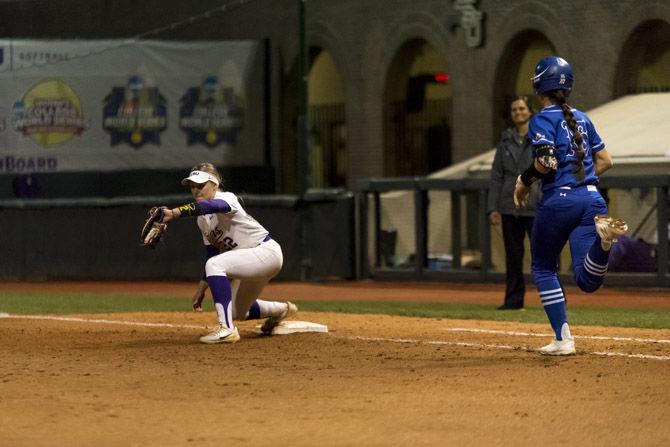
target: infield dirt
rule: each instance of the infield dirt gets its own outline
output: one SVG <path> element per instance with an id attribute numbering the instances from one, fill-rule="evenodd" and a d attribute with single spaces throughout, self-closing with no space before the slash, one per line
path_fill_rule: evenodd
<path id="1" fill-rule="evenodd" d="M 79 445 L 114 446 L 156 445 L 345 446 L 426 445 L 670 445 L 670 386 L 670 331 L 576 326 L 578 355 L 565 358 L 544 357 L 532 351 L 550 340 L 548 325 L 300 312 L 295 318 L 327 324 L 331 333 L 260 337 L 253 332 L 254 322 L 240 322 L 242 341 L 233 345 L 203 345 L 197 342 L 206 325 L 214 323 L 213 313 L 86 314 L 73 317 L 99 322 L 0 318 L 0 446 Z M 425 287 L 360 285 L 338 288 L 339 299 L 366 299 L 365 288 L 376 289 L 376 295 L 396 300 L 401 293 L 430 301 L 448 300 L 448 296 L 477 294 L 479 302 L 499 302 L 500 288 L 457 286 Z M 302 299 L 308 285 L 279 283 L 266 289 L 265 296 Z M 151 285 L 156 293 L 191 295 L 192 284 L 163 284 L 163 292 Z M 646 293 L 643 298 L 664 308 L 668 303 L 663 291 Z M 325 298 L 335 286 L 312 285 L 312 298 Z M 171 323 L 174 327 L 103 323 L 98 320 L 145 323 Z M 97 290 L 111 292 L 112 284 L 101 284 Z M 76 291 L 89 286 L 59 285 Z M 607 303 L 609 294 L 597 298 Z"/>

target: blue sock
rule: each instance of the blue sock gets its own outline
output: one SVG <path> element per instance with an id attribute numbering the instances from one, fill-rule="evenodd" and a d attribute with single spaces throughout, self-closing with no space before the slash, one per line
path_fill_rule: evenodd
<path id="1" fill-rule="evenodd" d="M 601 238 L 596 234 L 596 238 L 589 250 L 588 255 L 591 260 L 599 264 L 607 264 L 609 259 L 610 251 L 605 251 L 602 247 L 601 242 Z"/>
<path id="2" fill-rule="evenodd" d="M 564 323 L 567 323 L 567 318 L 565 296 L 558 280 L 552 280 L 541 283 L 537 287 L 540 295 L 540 299 L 543 305 L 557 340 L 562 340 L 561 329 Z"/>
<path id="3" fill-rule="evenodd" d="M 578 285 L 583 291 L 591 293 L 599 289 L 602 285 L 608 268 L 609 251 L 602 250 L 600 238 L 597 237 L 584 259 L 583 268 L 575 278 Z"/>
<path id="4" fill-rule="evenodd" d="M 229 328 L 233 329 L 232 308 L 232 293 L 230 283 L 227 276 L 208 276 L 207 281 L 211 291 L 220 324 Z"/>
<path id="5" fill-rule="evenodd" d="M 261 317 L 261 312 L 259 304 L 257 301 L 254 301 L 251 306 L 247 314 L 246 320 L 251 320 L 260 319 Z"/>

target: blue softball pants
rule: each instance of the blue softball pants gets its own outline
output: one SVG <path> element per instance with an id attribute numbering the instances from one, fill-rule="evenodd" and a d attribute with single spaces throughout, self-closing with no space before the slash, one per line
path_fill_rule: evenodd
<path id="1" fill-rule="evenodd" d="M 595 186 L 589 185 L 580 187 L 556 189 L 545 193 L 537 210 L 531 236 L 532 275 L 541 300 L 557 339 L 561 340 L 561 328 L 567 321 L 565 295 L 558 276 L 558 269 L 560 254 L 565 244 L 569 241 L 575 282 L 581 290 L 589 293 L 594 292 L 602 286 L 607 267 L 609 252 L 602 249 L 600 239 L 595 230 L 594 217 L 599 214 L 607 214 L 607 205 Z"/>

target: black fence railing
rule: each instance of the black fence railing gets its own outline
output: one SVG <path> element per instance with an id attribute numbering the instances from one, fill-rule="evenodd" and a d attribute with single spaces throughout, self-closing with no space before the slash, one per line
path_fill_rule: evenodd
<path id="1" fill-rule="evenodd" d="M 357 233 L 356 273 L 358 278 L 373 278 L 383 280 L 486 282 L 500 282 L 504 280 L 504 272 L 492 271 L 490 226 L 486 212 L 489 183 L 487 179 L 440 179 L 421 177 L 406 177 L 404 178 L 368 179 L 359 181 L 356 187 Z M 654 189 L 656 196 L 656 216 L 658 233 L 658 245 L 656 249 L 657 272 L 652 273 L 609 272 L 606 281 L 608 285 L 663 287 L 670 286 L 670 276 L 668 272 L 668 224 L 670 217 L 668 202 L 668 192 L 670 185 L 670 175 L 653 175 L 649 176 L 609 176 L 602 178 L 600 186 L 601 190 L 648 188 Z M 414 199 L 413 224 L 415 244 L 411 269 L 383 265 L 382 258 L 381 203 L 382 193 L 411 190 Z M 451 228 L 451 265 L 441 271 L 428 268 L 428 220 L 430 205 L 428 193 L 432 191 L 449 191 L 451 195 L 449 224 Z M 461 263 L 464 225 L 477 225 L 478 236 L 476 249 L 482 257 L 477 269 L 465 268 Z M 464 196 L 477 196 L 477 222 L 464 222 L 463 216 L 465 200 L 460 200 Z M 572 276 L 564 273 L 560 279 L 565 283 L 573 283 Z"/>

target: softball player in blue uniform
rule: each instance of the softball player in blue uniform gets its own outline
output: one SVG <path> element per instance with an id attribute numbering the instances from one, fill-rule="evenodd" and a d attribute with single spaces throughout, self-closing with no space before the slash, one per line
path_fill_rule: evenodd
<path id="1" fill-rule="evenodd" d="M 584 292 L 594 292 L 602 286 L 608 265 L 609 251 L 616 238 L 628 230 L 624 221 L 610 217 L 604 200 L 598 191 L 599 175 L 612 167 L 612 160 L 594 126 L 586 114 L 569 106 L 566 102 L 573 85 L 572 67 L 563 59 L 551 56 L 538 61 L 532 81 L 535 91 L 542 101 L 543 109 L 531 119 L 528 134 L 534 148 L 535 162 L 518 178 L 515 190 L 515 204 L 520 207 L 527 200 L 531 183 L 542 180 L 543 197 L 537 210 L 531 238 L 532 274 L 544 308 L 555 334 L 554 341 L 540 349 L 541 354 L 566 355 L 575 353 L 575 344 L 567 321 L 565 295 L 558 276 L 558 260 L 564 245 L 569 241 L 575 282 Z"/>

